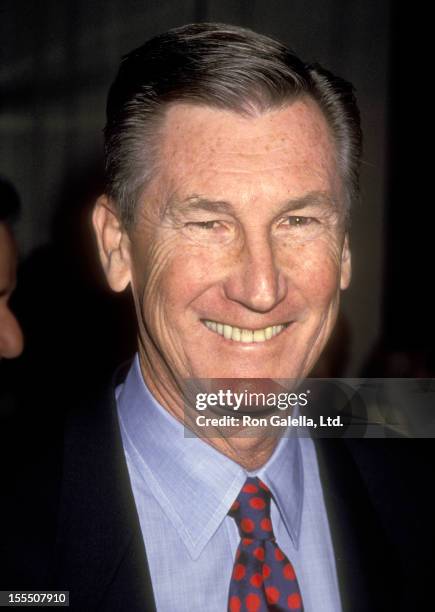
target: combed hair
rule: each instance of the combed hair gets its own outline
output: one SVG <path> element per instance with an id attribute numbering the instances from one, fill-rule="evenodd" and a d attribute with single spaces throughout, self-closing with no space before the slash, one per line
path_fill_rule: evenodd
<path id="1" fill-rule="evenodd" d="M 134 223 L 136 204 L 154 171 L 158 147 L 158 133 L 168 106 L 176 102 L 196 104 L 232 111 L 249 116 L 284 106 L 302 96 L 309 96 L 317 102 L 329 124 L 337 144 L 337 158 L 347 192 L 346 212 L 359 193 L 359 168 L 362 144 L 359 113 L 352 85 L 316 64 L 307 65 L 280 42 L 246 29 L 223 24 L 202 23 L 188 25 L 171 30 L 152 39 L 123 57 L 119 71 L 110 89 L 107 104 L 107 121 L 105 129 L 105 157 L 106 193 L 114 201 L 124 226 L 128 228 Z"/>

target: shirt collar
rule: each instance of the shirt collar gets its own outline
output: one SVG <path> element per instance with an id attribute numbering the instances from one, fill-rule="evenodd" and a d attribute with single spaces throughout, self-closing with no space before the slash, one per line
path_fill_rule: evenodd
<path id="1" fill-rule="evenodd" d="M 123 442 L 138 472 L 145 481 L 165 514 L 174 526 L 192 558 L 197 558 L 225 518 L 231 505 L 236 498 L 246 479 L 247 473 L 242 467 L 199 438 L 186 436 L 184 426 L 158 404 L 145 385 L 137 354 L 124 384 L 116 389 L 117 402 Z M 282 438 L 269 461 L 256 473 L 270 488 L 289 534 L 297 547 L 299 534 L 303 496 L 303 480 L 301 456 L 297 435 L 289 438 Z"/>

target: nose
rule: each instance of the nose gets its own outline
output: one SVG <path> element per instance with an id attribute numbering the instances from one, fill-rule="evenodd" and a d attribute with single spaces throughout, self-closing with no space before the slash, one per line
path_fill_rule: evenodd
<path id="1" fill-rule="evenodd" d="M 254 236 L 246 237 L 237 262 L 226 281 L 224 287 L 226 297 L 231 300 L 237 302 L 251 310 L 261 313 L 269 312 L 283 300 L 287 291 L 286 280 L 278 266 L 270 239 L 268 235 L 260 236 Z"/>
<path id="2" fill-rule="evenodd" d="M 24 342 L 22 331 L 18 322 L 14 315 L 10 310 L 7 305 L 0 305 L 0 358 L 13 358 L 17 357 L 22 353 Z"/>

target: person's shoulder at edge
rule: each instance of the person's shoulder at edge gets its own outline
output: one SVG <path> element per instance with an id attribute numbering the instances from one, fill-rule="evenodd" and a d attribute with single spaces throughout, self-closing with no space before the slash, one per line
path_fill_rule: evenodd
<path id="1" fill-rule="evenodd" d="M 31 405 L 20 406 L 13 416 L 0 422 L 0 481 L 1 493 L 0 516 L 0 588 L 47 588 L 51 577 L 52 564 L 54 560 L 65 448 L 65 433 L 72 428 L 85 427 L 89 435 L 98 435 L 98 416 L 115 407 L 115 386 L 121 383 L 129 367 L 127 363 L 120 366 L 106 384 L 97 386 L 93 389 L 84 389 L 77 385 L 64 383 L 65 392 L 60 403 L 57 389 L 51 393 L 49 389 L 40 397 L 35 396 Z"/>

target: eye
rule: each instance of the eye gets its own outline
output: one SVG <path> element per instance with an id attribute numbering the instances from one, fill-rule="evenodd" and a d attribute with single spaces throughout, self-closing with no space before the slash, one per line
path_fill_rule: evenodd
<path id="1" fill-rule="evenodd" d="M 303 227 L 318 222 L 315 218 L 311 217 L 299 216 L 290 216 L 285 219 L 283 223 L 284 225 L 288 225 L 292 227 Z"/>
<path id="2" fill-rule="evenodd" d="M 294 244 L 309 241 L 317 238 L 325 229 L 325 225 L 320 218 L 311 216 L 293 215 L 288 215 L 281 218 L 275 228 L 275 234 L 276 238 L 282 240 L 287 244 Z"/>
<path id="3" fill-rule="evenodd" d="M 210 230 L 217 229 L 220 224 L 220 222 L 216 220 L 211 220 L 213 221 L 197 222 L 190 222 L 186 223 L 186 227 L 202 229 L 203 230 Z"/>
<path id="4" fill-rule="evenodd" d="M 192 240 L 202 244 L 212 245 L 213 244 L 223 244 L 233 239 L 235 234 L 235 224 L 221 219 L 213 219 L 215 220 L 193 221 L 185 221 L 182 228 L 183 234 Z"/>

